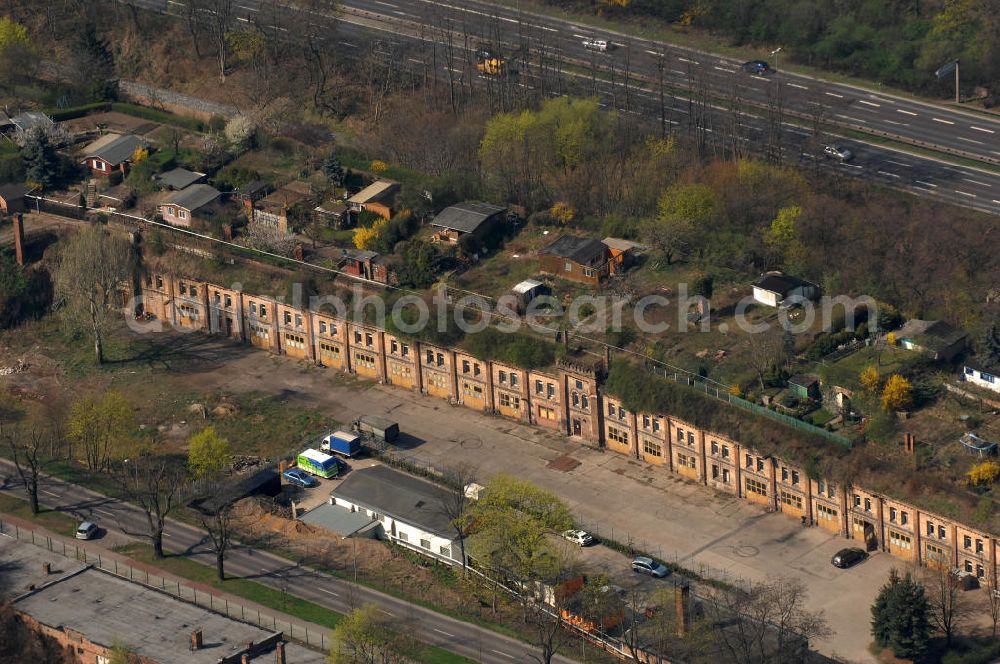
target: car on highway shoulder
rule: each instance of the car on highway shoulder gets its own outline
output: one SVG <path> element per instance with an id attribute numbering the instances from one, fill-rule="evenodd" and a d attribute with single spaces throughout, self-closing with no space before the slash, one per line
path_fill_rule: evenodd
<path id="1" fill-rule="evenodd" d="M 836 567 L 843 569 L 849 568 L 867 559 L 869 555 L 864 550 L 857 548 L 844 548 L 837 552 L 831 559 L 831 564 Z"/>
<path id="2" fill-rule="evenodd" d="M 837 159 L 844 162 L 851 161 L 854 157 L 853 152 L 847 148 L 839 145 L 828 145 L 824 147 L 823 153 L 824 152 L 825 157 Z"/>
<path id="3" fill-rule="evenodd" d="M 644 556 L 640 556 L 635 558 L 632 562 L 632 570 L 637 573 L 646 574 L 658 578 L 663 578 L 669 575 L 671 571 L 665 565 L 659 563 L 648 557 Z"/>
<path id="4" fill-rule="evenodd" d="M 601 52 L 607 52 L 609 49 L 609 44 L 606 40 L 590 39 L 585 39 L 582 43 L 585 49 Z"/>
<path id="5" fill-rule="evenodd" d="M 290 483 L 305 488 L 310 488 L 318 485 L 320 483 L 317 480 L 303 470 L 296 468 L 287 470 L 283 473 L 283 477 Z"/>
<path id="6" fill-rule="evenodd" d="M 771 71 L 769 64 L 765 61 L 761 60 L 752 60 L 742 64 L 741 68 L 744 72 L 752 74 L 761 75 L 765 74 Z"/>
<path id="7" fill-rule="evenodd" d="M 585 547 L 593 544 L 594 540 L 593 536 L 585 531 L 581 530 L 567 530 L 562 533 L 562 537 L 569 541 L 574 543 L 582 547 Z"/>
<path id="8" fill-rule="evenodd" d="M 80 523 L 75 532 L 75 539 L 87 540 L 94 539 L 100 530 L 95 522 L 85 521 Z"/>

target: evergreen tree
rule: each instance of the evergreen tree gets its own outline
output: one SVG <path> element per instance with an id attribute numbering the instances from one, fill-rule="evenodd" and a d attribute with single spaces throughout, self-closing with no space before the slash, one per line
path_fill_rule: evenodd
<path id="1" fill-rule="evenodd" d="M 989 326 L 979 344 L 980 348 L 979 350 L 985 362 L 990 365 L 1000 365 L 1000 326 L 996 321 Z"/>
<path id="2" fill-rule="evenodd" d="M 118 80 L 115 73 L 115 62 L 108 41 L 99 35 L 95 24 L 89 21 L 80 32 L 74 49 L 75 61 L 79 69 L 79 78 L 86 87 L 91 98 L 98 101 L 113 100 L 118 97 Z"/>
<path id="3" fill-rule="evenodd" d="M 929 603 L 926 597 L 924 587 L 913 579 L 909 572 L 901 579 L 894 568 L 890 574 L 889 581 L 883 586 L 872 607 L 871 633 L 877 645 L 890 648 L 898 658 L 917 659 L 927 651 L 930 637 Z"/>
<path id="4" fill-rule="evenodd" d="M 40 128 L 36 127 L 31 130 L 22 153 L 26 171 L 26 179 L 30 182 L 40 185 L 43 189 L 48 189 L 55 184 L 58 178 L 58 158 L 54 147 L 50 142 L 46 133 Z"/>
<path id="5" fill-rule="evenodd" d="M 332 152 L 322 163 L 322 169 L 324 174 L 331 183 L 335 186 L 342 186 L 345 179 L 345 172 L 340 161 Z"/>

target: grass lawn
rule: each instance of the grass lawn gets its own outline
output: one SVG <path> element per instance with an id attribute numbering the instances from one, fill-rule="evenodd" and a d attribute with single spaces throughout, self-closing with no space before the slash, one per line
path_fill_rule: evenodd
<path id="1" fill-rule="evenodd" d="M 817 364 L 816 369 L 825 383 L 838 385 L 856 390 L 861 389 L 859 378 L 861 371 L 868 366 L 877 366 L 880 375 L 885 376 L 901 371 L 909 364 L 921 358 L 917 353 L 897 348 L 888 348 L 882 352 L 881 358 L 877 360 L 875 349 L 870 347 L 864 347 L 856 352 L 829 364 Z"/>
<path id="2" fill-rule="evenodd" d="M 55 533 L 69 537 L 73 537 L 79 521 L 73 517 L 56 511 L 42 509 L 38 515 L 32 515 L 27 500 L 5 494 L 0 494 L 0 512 L 34 522 L 40 526 Z"/>

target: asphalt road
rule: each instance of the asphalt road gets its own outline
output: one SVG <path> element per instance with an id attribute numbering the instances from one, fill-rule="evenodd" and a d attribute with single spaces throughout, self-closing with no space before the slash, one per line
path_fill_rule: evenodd
<path id="1" fill-rule="evenodd" d="M 227 555 L 226 574 L 253 580 L 277 589 L 285 585 L 290 594 L 344 614 L 363 604 L 374 604 L 404 631 L 423 642 L 435 645 L 485 664 L 511 664 L 515 662 L 538 662 L 538 649 L 516 640 L 353 583 L 309 570 L 278 556 L 241 545 Z M 97 522 L 102 528 L 132 536 L 146 531 L 146 515 L 132 505 L 53 478 L 45 478 L 38 498 L 45 507 Z M 181 553 L 214 568 L 215 561 L 205 532 L 190 525 L 171 520 L 165 531 L 164 547 L 168 552 Z M 11 463 L 0 459 L 0 490 L 24 495 Z M 555 660 L 562 664 L 575 661 L 558 655 Z"/>
<path id="2" fill-rule="evenodd" d="M 738 62 L 665 44 L 594 29 L 573 22 L 526 13 L 481 2 L 450 3 L 433 0 L 343 0 L 335 20 L 323 12 L 306 10 L 312 23 L 329 23 L 334 47 L 349 56 L 380 55 L 394 58 L 403 67 L 467 85 L 502 87 L 516 85 L 547 96 L 571 94 L 598 95 L 602 106 L 667 123 L 679 131 L 702 132 L 707 143 L 724 152 L 769 153 L 791 167 L 823 169 L 825 177 L 850 176 L 964 207 L 1000 215 L 1000 174 L 948 163 L 875 144 L 842 137 L 836 124 L 889 133 L 951 149 L 962 149 L 974 157 L 1000 160 L 1000 122 L 955 110 L 784 72 L 759 77 L 741 72 Z M 549 64 L 545 71 L 527 64 L 512 82 L 500 82 L 477 75 L 473 53 L 479 47 L 543 53 Z M 286 19 L 262 10 L 261 0 L 234 0 L 231 19 L 234 23 L 254 21 L 292 38 L 296 28 L 281 25 Z M 665 88 L 675 91 L 705 85 L 710 99 L 704 110 L 694 109 L 688 99 L 666 93 L 661 105 L 658 78 L 662 68 Z M 146 9 L 184 16 L 191 0 L 135 0 Z M 768 100 L 780 99 L 783 120 L 775 131 L 765 109 L 753 106 Z M 847 147 L 855 156 L 849 163 L 824 157 L 823 148 L 827 143 Z M 602 38 L 618 46 L 606 54 L 583 49 L 582 38 Z M 440 44 L 449 42 L 454 50 L 447 60 Z M 631 74 L 627 82 L 623 74 L 626 66 Z"/>
<path id="3" fill-rule="evenodd" d="M 692 75 L 706 78 L 709 88 L 722 94 L 739 82 L 745 101 L 766 104 L 771 86 L 778 82 L 786 85 L 785 110 L 812 115 L 817 104 L 828 109 L 831 123 L 890 132 L 907 139 L 929 143 L 963 152 L 982 160 L 1000 162 L 1000 120 L 935 104 L 927 103 L 777 70 L 766 76 L 752 76 L 740 70 L 741 61 L 624 34 L 482 1 L 443 2 L 436 0 L 340 0 L 341 6 L 433 25 L 449 21 L 488 43 L 516 44 L 524 36 L 542 41 L 547 48 L 565 58 L 591 60 L 608 69 L 614 62 L 621 71 L 627 59 L 632 73 L 656 82 L 662 64 L 666 83 L 682 87 Z M 613 46 L 607 53 L 588 51 L 582 46 L 584 39 L 601 39 Z M 246 7 L 254 7 L 257 0 L 241 0 Z"/>

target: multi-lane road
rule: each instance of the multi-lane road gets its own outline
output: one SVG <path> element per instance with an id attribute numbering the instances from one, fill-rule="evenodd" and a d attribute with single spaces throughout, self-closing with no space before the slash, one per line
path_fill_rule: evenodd
<path id="1" fill-rule="evenodd" d="M 415 638 L 485 664 L 510 664 L 539 661 L 539 650 L 524 643 L 478 626 L 458 620 L 366 587 L 313 571 L 278 556 L 241 545 L 231 549 L 227 555 L 226 570 L 228 575 L 251 579 L 341 613 L 346 613 L 363 604 L 374 604 L 390 619 Z M 42 483 L 39 500 L 45 507 L 99 523 L 101 527 L 128 535 L 148 531 L 145 514 L 132 505 L 53 478 L 46 478 Z M 206 533 L 190 525 L 170 520 L 165 530 L 164 548 L 171 553 L 182 553 L 208 566 L 214 566 L 214 555 L 209 547 Z M 23 494 L 11 463 L 0 459 L 0 490 Z M 559 664 L 571 664 L 573 660 L 557 655 L 553 660 Z"/>
<path id="2" fill-rule="evenodd" d="M 602 106 L 668 123 L 680 131 L 696 129 L 727 150 L 738 140 L 746 152 L 779 154 L 786 165 L 821 168 L 823 173 L 849 175 L 919 195 L 1000 215 L 1000 174 L 977 167 L 971 162 L 1000 163 L 1000 119 L 783 71 L 757 76 L 742 71 L 739 61 L 477 0 L 454 2 L 431 0 L 340 0 L 335 11 L 284 7 L 286 12 L 308 11 L 308 20 L 336 22 L 336 35 L 328 45 L 348 56 L 363 54 L 366 41 L 387 40 L 406 54 L 398 60 L 400 66 L 427 74 L 432 62 L 441 70 L 430 74 L 481 86 L 490 84 L 476 73 L 474 51 L 484 45 L 516 60 L 544 56 L 549 72 L 557 71 L 559 85 L 545 80 L 547 74 L 529 66 L 521 68 L 516 85 L 553 95 L 577 92 L 598 95 Z M 274 29 L 286 39 L 295 39 L 294 30 L 280 25 L 263 0 L 233 0 L 232 22 L 255 22 Z M 193 0 L 135 0 L 148 9 L 183 16 Z M 972 159 L 965 167 L 910 150 L 906 144 Z M 846 163 L 823 157 L 823 144 L 845 145 L 856 158 Z M 607 40 L 613 47 L 606 53 L 585 50 L 582 41 L 591 38 Z M 430 49 L 445 42 L 461 53 L 444 63 L 439 51 L 431 56 Z M 899 148 L 859 140 L 859 131 L 895 140 Z M 690 98 L 692 90 L 704 97 L 703 110 L 692 109 Z M 212 3 L 200 0 L 201 12 L 212 13 Z M 773 121 L 780 106 L 780 121 L 777 133 Z"/>

